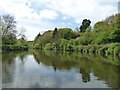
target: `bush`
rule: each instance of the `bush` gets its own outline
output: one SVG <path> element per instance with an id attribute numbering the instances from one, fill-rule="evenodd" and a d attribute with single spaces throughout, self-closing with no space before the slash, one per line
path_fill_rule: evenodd
<path id="1" fill-rule="evenodd" d="M 114 55 L 120 55 L 120 46 L 116 46 L 114 49 Z"/>
<path id="2" fill-rule="evenodd" d="M 106 52 L 108 55 L 111 54 L 115 53 L 114 52 L 115 45 L 109 45 L 109 46 Z"/>
<path id="3" fill-rule="evenodd" d="M 109 35 L 108 32 L 100 32 L 100 35 L 97 35 L 100 37 L 94 37 L 94 41 L 93 39 L 92 43 L 95 44 L 99 45 L 108 43 L 109 39 L 108 37 L 105 37 Z"/>
<path id="4" fill-rule="evenodd" d="M 109 45 L 107 50 L 106 51 L 107 55 L 112 54 L 119 54 L 120 50 L 119 52 L 120 44 L 118 43 L 113 43 Z"/>
<path id="5" fill-rule="evenodd" d="M 60 44 L 61 45 L 59 45 L 61 50 L 67 50 L 67 44 L 70 42 L 68 40 L 62 39 L 61 38 Z"/>
<path id="6" fill-rule="evenodd" d="M 46 44 L 44 49 L 47 50 L 51 50 L 55 49 L 55 43 L 48 43 Z"/>
<path id="7" fill-rule="evenodd" d="M 82 45 L 86 45 L 91 44 L 93 38 L 92 37 L 92 33 L 90 32 L 85 32 L 84 35 L 83 33 L 79 39 L 79 44 Z"/>
<path id="8" fill-rule="evenodd" d="M 39 49 L 39 47 L 40 49 L 39 44 L 35 44 L 33 48 L 35 49 Z"/>

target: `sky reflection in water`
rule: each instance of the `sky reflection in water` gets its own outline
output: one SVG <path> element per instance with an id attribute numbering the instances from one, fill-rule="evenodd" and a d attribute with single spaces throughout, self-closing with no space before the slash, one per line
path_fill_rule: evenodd
<path id="1" fill-rule="evenodd" d="M 118 88 L 118 68 L 114 65 L 107 63 L 106 63 L 98 59 L 103 59 L 102 57 L 90 56 L 85 55 L 81 55 L 78 53 L 70 53 L 50 52 L 39 52 L 35 51 L 31 53 L 26 52 L 16 53 L 17 52 L 5 53 L 3 54 L 2 67 L 2 87 L 5 88 L 110 88 L 110 87 L 114 88 Z"/>

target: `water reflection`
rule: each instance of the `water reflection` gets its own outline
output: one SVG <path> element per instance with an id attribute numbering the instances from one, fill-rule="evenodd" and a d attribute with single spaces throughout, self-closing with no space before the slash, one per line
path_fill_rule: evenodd
<path id="1" fill-rule="evenodd" d="M 80 72 L 82 75 L 82 81 L 86 83 L 90 81 L 90 73 L 86 72 L 84 68 L 80 68 Z"/>
<path id="2" fill-rule="evenodd" d="M 100 56 L 77 53 L 62 52 L 48 51 L 32 51 L 30 52 L 11 52 L 3 53 L 2 64 L 3 62 L 2 69 L 2 80 L 3 84 L 2 86 L 6 88 L 6 87 L 13 88 L 11 87 L 20 88 L 41 88 L 52 87 L 56 87 L 85 88 L 85 87 L 92 88 L 110 88 L 108 87 L 115 88 L 120 88 L 119 85 L 120 83 L 118 82 L 119 78 L 118 76 L 119 72 L 117 65 L 116 67 L 116 62 L 118 62 L 118 60 L 108 62 L 110 61 Z"/>

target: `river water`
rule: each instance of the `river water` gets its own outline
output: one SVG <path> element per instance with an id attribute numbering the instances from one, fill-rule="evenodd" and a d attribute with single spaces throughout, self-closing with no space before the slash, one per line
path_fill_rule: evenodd
<path id="1" fill-rule="evenodd" d="M 119 85 L 120 84 L 119 79 L 119 70 L 115 63 L 118 63 L 119 62 L 118 58 L 108 57 L 110 58 L 104 58 L 101 56 L 86 54 L 71 52 L 64 52 L 46 51 L 31 51 L 27 52 L 3 52 L 2 57 L 2 87 L 5 88 L 120 88 Z"/>

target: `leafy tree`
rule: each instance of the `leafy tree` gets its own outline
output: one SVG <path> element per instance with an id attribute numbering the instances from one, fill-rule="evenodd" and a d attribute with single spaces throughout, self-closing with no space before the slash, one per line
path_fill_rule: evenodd
<path id="1" fill-rule="evenodd" d="M 112 42 L 120 42 L 120 29 L 117 29 L 113 31 L 110 33 L 110 38 Z"/>
<path id="2" fill-rule="evenodd" d="M 97 22 L 94 27 L 93 33 L 94 37 L 93 43 L 98 44 L 103 44 L 115 42 L 120 42 L 120 38 L 119 40 L 120 36 L 120 29 L 118 28 L 119 24 L 119 18 L 118 20 L 119 14 L 115 14 L 117 15 L 113 15 L 109 17 L 102 21 Z"/>
<path id="3" fill-rule="evenodd" d="M 41 47 L 41 49 L 45 47 L 44 46 L 48 43 L 52 42 L 53 37 L 52 33 L 53 35 L 53 32 L 49 30 L 50 31 L 47 31 L 43 34 L 38 37 L 38 38 L 34 40 L 34 45 L 33 43 L 35 49 L 35 46 L 37 46 L 38 49 L 38 45 L 40 49 Z M 38 33 L 38 35 L 39 35 L 39 34 Z"/>
<path id="4" fill-rule="evenodd" d="M 16 22 L 13 16 L 7 15 L 4 15 L 0 16 L 0 27 L 1 31 L 0 29 L 2 38 L 2 44 L 14 44 L 15 43 L 17 39 L 16 38 L 16 29 L 15 31 L 16 27 Z"/>
<path id="5" fill-rule="evenodd" d="M 17 45 L 20 46 L 27 46 L 28 44 L 27 40 L 26 39 L 22 37 L 23 38 L 18 39 L 17 41 Z"/>
<path id="6" fill-rule="evenodd" d="M 110 40 L 113 42 L 120 42 L 120 38 L 119 40 L 120 36 L 120 17 L 119 19 L 120 15 L 120 14 L 117 14 L 111 18 L 114 18 L 112 20 L 114 21 L 111 21 L 110 28 L 111 29 L 110 36 Z"/>
<path id="7" fill-rule="evenodd" d="M 67 45 L 69 41 L 65 39 L 61 39 L 60 45 L 60 49 L 65 50 L 67 49 Z"/>
<path id="8" fill-rule="evenodd" d="M 68 40 L 79 37 L 79 34 L 76 32 L 72 31 L 72 29 L 70 28 L 60 28 L 58 32 L 60 33 L 62 39 L 63 38 Z"/>
<path id="9" fill-rule="evenodd" d="M 84 45 L 92 44 L 91 43 L 93 39 L 93 35 L 91 31 L 90 33 L 89 29 L 88 31 L 84 32 L 86 33 L 81 34 L 81 37 L 79 39 L 79 44 Z"/>
<path id="10" fill-rule="evenodd" d="M 18 31 L 16 29 L 16 22 L 14 17 L 8 14 L 6 15 L 4 15 L 0 16 L 0 26 L 2 38 L 2 44 L 13 44 L 17 43 L 17 37 L 20 36 L 25 38 L 25 36 L 23 32 L 23 31 L 26 29 L 22 28 Z"/>

